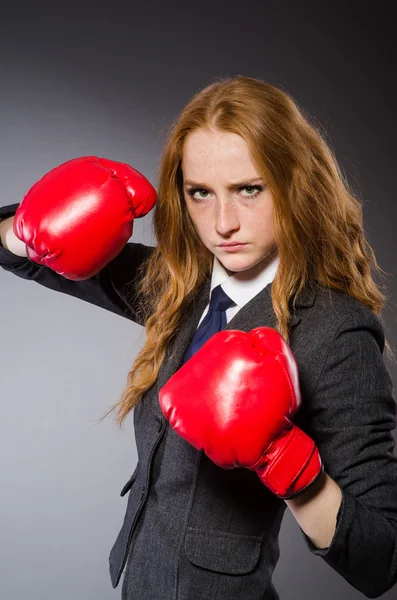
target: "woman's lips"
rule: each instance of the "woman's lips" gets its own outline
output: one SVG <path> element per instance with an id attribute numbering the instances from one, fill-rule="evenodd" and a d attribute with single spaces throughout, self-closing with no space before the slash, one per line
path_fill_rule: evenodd
<path id="1" fill-rule="evenodd" d="M 219 245 L 219 247 L 228 252 L 238 251 L 239 250 L 245 247 L 246 243 L 234 243 L 232 244 L 223 244 Z"/>

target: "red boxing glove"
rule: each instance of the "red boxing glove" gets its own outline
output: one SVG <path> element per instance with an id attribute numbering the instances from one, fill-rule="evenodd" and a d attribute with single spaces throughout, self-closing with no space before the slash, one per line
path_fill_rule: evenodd
<path id="1" fill-rule="evenodd" d="M 276 329 L 259 326 L 248 333 L 236 330 L 223 330 L 213 336 L 176 372 L 160 390 L 159 397 L 162 412 L 176 432 L 198 450 L 202 449 L 211 460 L 222 468 L 244 467 L 255 471 L 263 483 L 278 497 L 288 499 L 297 495 L 318 478 L 324 469 L 318 450 L 313 440 L 290 420 L 301 404 L 297 364 L 291 349 Z"/>
<path id="2" fill-rule="evenodd" d="M 14 234 L 26 244 L 28 257 L 36 263 L 45 265 L 67 278 L 74 280 L 87 279 L 97 273 L 120 252 L 132 235 L 134 218 L 142 217 L 152 209 L 156 201 L 156 191 L 143 175 L 127 164 L 93 156 L 87 156 L 70 160 L 53 169 L 33 185 L 22 200 L 16 212 L 13 225 Z"/>

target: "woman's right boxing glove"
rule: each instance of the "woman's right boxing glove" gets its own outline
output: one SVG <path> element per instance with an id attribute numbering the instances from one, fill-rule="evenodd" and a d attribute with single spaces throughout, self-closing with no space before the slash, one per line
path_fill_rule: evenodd
<path id="1" fill-rule="evenodd" d="M 33 185 L 22 200 L 16 212 L 13 225 L 14 234 L 26 244 L 28 257 L 35 262 L 49 267 L 66 278 L 73 280 L 84 280 L 96 274 L 121 251 L 132 234 L 134 218 L 145 216 L 154 206 L 157 198 L 155 189 L 142 174 L 127 164 L 93 156 L 87 156 L 70 160 L 53 169 Z"/>

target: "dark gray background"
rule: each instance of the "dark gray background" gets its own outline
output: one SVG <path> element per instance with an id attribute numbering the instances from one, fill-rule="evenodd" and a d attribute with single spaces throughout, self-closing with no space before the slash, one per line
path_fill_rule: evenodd
<path id="1" fill-rule="evenodd" d="M 0 147 L 1 205 L 18 202 L 30 186 L 48 170 L 73 157 L 90 153 L 131 163 L 156 184 L 158 161 L 166 129 L 190 97 L 217 77 L 241 74 L 261 78 L 288 91 L 322 125 L 350 182 L 364 205 L 365 229 L 381 267 L 387 271 L 388 306 L 384 313 L 387 337 L 396 345 L 395 217 L 396 99 L 394 24 L 386 3 L 252 2 L 203 2 L 193 4 L 186 2 L 123 2 L 37 3 L 2 7 L 0 26 Z M 136 457 L 131 418 L 121 433 L 110 418 L 99 425 L 96 420 L 117 400 L 124 386 L 126 374 L 145 338 L 142 328 L 106 311 L 1 272 L 0 277 L 1 342 L 0 347 L 1 390 L 0 451 L 1 460 L 0 597 L 9 600 L 71 600 L 103 600 L 120 597 L 120 588 L 112 590 L 106 561 L 121 524 L 127 500 L 117 494 L 135 466 Z M 287 509 L 281 531 L 281 557 L 273 578 L 282 600 L 363 598 L 319 557 L 309 555 L 296 522 Z M 136 222 L 132 239 L 153 244 L 150 215 Z M 386 360 L 396 382 L 396 368 Z M 396 597 L 394 588 L 384 598 Z"/>

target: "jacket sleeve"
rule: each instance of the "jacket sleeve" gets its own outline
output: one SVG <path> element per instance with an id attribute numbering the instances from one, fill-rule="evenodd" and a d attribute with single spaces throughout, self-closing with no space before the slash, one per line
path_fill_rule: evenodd
<path id="1" fill-rule="evenodd" d="M 139 299 L 135 295 L 135 286 L 139 273 L 139 268 L 155 249 L 140 243 L 133 243 L 129 242 L 114 259 L 109 262 L 100 272 L 88 279 L 80 281 L 73 281 L 63 277 L 45 265 L 38 265 L 27 257 L 21 257 L 14 254 L 0 245 L 0 266 L 5 270 L 21 278 L 33 281 L 52 290 L 70 295 L 110 311 L 144 326 L 144 320 L 139 311 Z M 18 208 L 18 204 L 0 207 L 0 220 L 12 216 Z"/>
<path id="2" fill-rule="evenodd" d="M 338 484 L 342 491 L 342 502 L 338 513 L 336 528 L 330 546 L 322 549 L 315 546 L 300 527 L 304 539 L 311 553 L 320 556 L 351 585 L 369 598 L 379 597 L 391 588 L 397 581 L 397 461 L 393 431 L 396 426 L 396 403 L 392 394 L 393 383 L 383 360 L 384 334 L 379 318 L 366 307 L 359 307 L 346 318 L 335 335 L 314 391 L 305 408 L 307 423 L 306 432 L 315 440 L 323 460 L 325 470 Z"/>

